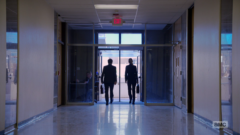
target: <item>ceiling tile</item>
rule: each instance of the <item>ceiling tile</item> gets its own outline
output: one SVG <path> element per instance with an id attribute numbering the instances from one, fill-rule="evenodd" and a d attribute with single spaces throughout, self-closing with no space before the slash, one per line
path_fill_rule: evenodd
<path id="1" fill-rule="evenodd" d="M 119 13 L 126 22 L 133 22 L 144 23 L 172 23 L 178 19 L 182 14 L 185 11 L 193 4 L 194 0 L 46 0 L 63 19 L 64 20 L 69 23 L 90 23 L 92 22 L 99 23 L 99 21 L 107 22 L 112 19 L 112 13 Z M 106 10 L 104 9 L 100 10 L 96 10 L 93 4 L 115 4 L 126 5 L 139 4 L 138 10 Z M 122 28 L 129 27 L 127 26 Z"/>

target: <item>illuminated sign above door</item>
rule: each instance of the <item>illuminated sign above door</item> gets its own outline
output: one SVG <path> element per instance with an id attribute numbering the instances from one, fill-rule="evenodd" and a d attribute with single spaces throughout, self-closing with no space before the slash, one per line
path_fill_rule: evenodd
<path id="1" fill-rule="evenodd" d="M 115 26 L 122 26 L 123 23 L 121 18 L 114 18 L 112 21 L 112 25 Z"/>
<path id="2" fill-rule="evenodd" d="M 122 26 L 123 23 L 122 16 L 118 14 L 113 14 L 112 26 Z"/>

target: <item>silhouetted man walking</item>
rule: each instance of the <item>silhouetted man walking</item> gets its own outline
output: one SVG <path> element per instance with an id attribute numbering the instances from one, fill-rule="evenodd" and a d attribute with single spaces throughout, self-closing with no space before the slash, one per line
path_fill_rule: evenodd
<path id="1" fill-rule="evenodd" d="M 130 65 L 126 66 L 125 75 L 125 82 L 127 83 L 128 87 L 128 91 L 129 99 L 130 99 L 129 103 L 135 104 L 135 90 L 136 84 L 138 84 L 137 70 L 136 66 L 133 65 L 133 61 L 131 57 L 129 60 L 129 64 Z M 131 90 L 132 88 L 132 92 L 131 94 Z"/>
<path id="2" fill-rule="evenodd" d="M 116 86 L 117 81 L 116 68 L 115 66 L 112 66 L 113 60 L 111 59 L 108 60 L 108 65 L 106 66 L 104 66 L 103 71 L 101 78 L 101 82 L 104 83 L 105 89 L 105 93 L 106 105 L 108 105 L 109 99 L 108 90 L 110 86 L 110 97 L 111 101 L 110 103 L 114 102 L 113 101 L 113 93 L 114 83 Z"/>

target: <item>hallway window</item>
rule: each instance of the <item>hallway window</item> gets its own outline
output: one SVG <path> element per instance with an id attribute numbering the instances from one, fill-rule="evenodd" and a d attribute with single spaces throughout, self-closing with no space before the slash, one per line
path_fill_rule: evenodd
<path id="1" fill-rule="evenodd" d="M 121 34 L 121 44 L 142 44 L 142 34 L 140 33 L 125 33 Z"/>
<path id="2" fill-rule="evenodd" d="M 221 36 L 221 44 L 224 45 L 231 45 L 232 43 L 232 33 L 222 33 Z"/>
<path id="3" fill-rule="evenodd" d="M 7 39 L 6 38 L 7 42 L 8 43 L 18 43 L 17 39 L 18 35 L 18 33 L 16 32 L 8 32 L 6 33 L 7 37 L 6 35 Z"/>
<path id="4" fill-rule="evenodd" d="M 117 33 L 99 33 L 98 36 L 98 44 L 119 44 L 119 34 Z"/>

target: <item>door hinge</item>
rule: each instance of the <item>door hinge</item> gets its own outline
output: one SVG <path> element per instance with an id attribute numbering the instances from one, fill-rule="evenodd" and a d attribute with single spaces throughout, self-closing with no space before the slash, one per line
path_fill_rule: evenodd
<path id="1" fill-rule="evenodd" d="M 181 102 L 182 101 L 182 97 L 180 97 Z"/>
<path id="2" fill-rule="evenodd" d="M 180 71 L 180 75 L 182 75 L 182 71 Z"/>
<path id="3" fill-rule="evenodd" d="M 180 49 L 184 48 L 182 47 L 184 46 L 180 45 Z"/>

